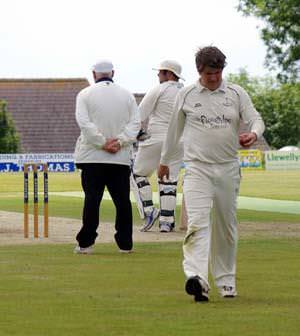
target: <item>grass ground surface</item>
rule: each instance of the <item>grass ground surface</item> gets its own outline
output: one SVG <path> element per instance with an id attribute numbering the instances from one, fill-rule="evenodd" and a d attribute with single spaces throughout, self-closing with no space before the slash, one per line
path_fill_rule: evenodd
<path id="1" fill-rule="evenodd" d="M 93 335 L 116 336 L 183 336 L 223 336 L 227 335 L 260 336 L 285 336 L 298 335 L 300 328 L 299 316 L 300 296 L 300 239 L 295 236 L 282 237 L 260 236 L 258 231 L 255 237 L 242 238 L 239 243 L 237 281 L 239 296 L 233 300 L 219 298 L 216 288 L 212 287 L 209 304 L 196 304 L 184 291 L 184 276 L 182 270 L 182 254 L 181 243 L 135 243 L 135 253 L 128 255 L 119 254 L 114 244 L 96 244 L 94 256 L 73 255 L 73 245 L 66 244 L 52 245 L 45 244 L 0 246 L 0 336 L 70 336 L 88 336 Z M 300 201 L 300 172 L 244 172 L 240 195 L 283 200 Z M 23 212 L 23 174 L 0 174 L 0 210 Z M 81 218 L 82 198 L 54 196 L 50 200 L 50 216 Z M 262 223 L 273 222 L 300 223 L 300 215 L 258 211 L 238 210 L 239 221 Z M 81 191 L 79 173 L 70 174 L 57 173 L 49 175 L 49 191 Z M 114 211 L 111 201 L 102 201 L 101 221 L 113 221 Z M 140 226 L 140 220 L 134 208 L 135 223 Z"/>
<path id="2" fill-rule="evenodd" d="M 75 197 L 66 197 L 52 196 L 49 205 L 49 216 L 54 217 L 60 217 L 80 219 L 82 211 L 83 201 L 81 198 Z M 238 220 L 244 222 L 279 222 L 300 223 L 300 215 L 294 214 L 279 213 L 275 212 L 257 211 L 240 209 L 238 212 Z M 19 197 L 1 197 L 0 193 L 0 210 L 16 212 L 23 212 L 23 200 Z M 100 220 L 104 222 L 112 222 L 114 217 L 115 211 L 114 207 L 111 201 L 103 200 L 101 204 Z M 133 216 L 135 225 L 141 225 L 141 221 L 135 204 L 133 202 Z M 176 211 L 176 218 L 180 218 L 180 206 L 177 206 Z M 32 213 L 32 204 L 30 204 L 30 213 Z M 39 210 L 42 215 L 42 205 Z"/>
<path id="3" fill-rule="evenodd" d="M 241 196 L 270 198 L 271 199 L 300 201 L 300 171 L 243 171 L 243 178 L 241 184 Z M 23 212 L 23 175 L 20 173 L 4 173 L 0 175 L 0 210 Z M 49 203 L 50 216 L 66 217 L 71 218 L 80 218 L 82 209 L 82 200 L 74 197 L 51 196 Z M 49 173 L 49 192 L 74 191 L 81 191 L 80 176 L 78 172 L 75 173 Z M 261 211 L 245 210 L 238 210 L 238 216 L 240 221 L 275 221 L 300 222 L 300 215 Z M 111 221 L 114 213 L 114 209 L 110 201 L 103 201 L 101 216 L 103 221 Z M 133 206 L 135 223 L 140 224 L 140 220 L 134 204 Z M 42 191 L 42 178 L 39 178 L 39 185 L 40 191 Z M 152 177 L 152 186 L 156 189 L 155 179 L 156 178 Z M 30 185 L 30 195 L 32 198 L 32 179 Z M 179 218 L 180 207 L 177 207 L 177 218 Z M 181 192 L 181 183 L 179 186 L 179 192 Z"/>
<path id="4" fill-rule="evenodd" d="M 243 170 L 240 194 L 242 196 L 267 198 L 271 199 L 300 201 L 300 170 L 288 171 L 267 171 L 263 170 L 259 171 L 251 171 Z M 81 189 L 79 172 L 73 173 L 49 173 L 49 191 L 80 191 Z M 2 173 L 0 176 L 0 193 L 23 192 L 23 173 Z M 157 190 L 154 176 L 151 180 L 154 190 Z M 181 192 L 181 183 L 177 191 Z M 32 187 L 32 182 L 29 186 Z"/>
<path id="5" fill-rule="evenodd" d="M 1 272 L 0 293 L 0 335 L 65 336 L 92 335 L 118 336 L 122 335 L 161 336 L 203 335 L 207 336 L 236 335 L 250 336 L 265 335 L 297 335 L 300 327 L 299 317 L 300 293 L 299 295 L 300 270 L 298 266 L 300 251 L 300 241 L 296 239 L 240 240 L 238 260 L 238 284 L 239 296 L 234 299 L 223 299 L 218 296 L 216 289 L 212 288 L 209 303 L 194 303 L 191 297 L 186 295 L 183 289 L 184 280 L 181 268 L 181 243 L 136 244 L 136 253 L 129 255 L 119 255 L 114 245 L 108 244 L 97 245 L 95 254 L 90 256 L 79 256 L 71 254 L 72 246 L 68 245 L 5 246 L 0 248 L 0 268 Z"/>

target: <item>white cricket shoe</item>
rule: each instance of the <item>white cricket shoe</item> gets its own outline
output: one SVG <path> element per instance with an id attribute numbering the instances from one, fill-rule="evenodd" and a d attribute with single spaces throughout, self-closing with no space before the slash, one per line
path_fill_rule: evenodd
<path id="1" fill-rule="evenodd" d="M 159 229 L 160 227 L 160 232 L 164 233 L 168 233 L 173 231 L 173 228 L 171 224 L 170 223 L 162 222 L 161 224 L 160 222 Z"/>
<path id="2" fill-rule="evenodd" d="M 92 246 L 87 247 L 85 248 L 81 247 L 78 245 L 77 245 L 74 250 L 74 253 L 77 254 L 91 254 L 93 253 L 93 249 Z"/>
<path id="3" fill-rule="evenodd" d="M 223 286 L 219 288 L 220 295 L 225 298 L 232 298 L 238 295 L 237 294 L 235 287 L 229 286 Z"/>
<path id="4" fill-rule="evenodd" d="M 147 215 L 146 213 L 145 218 L 145 223 L 140 230 L 141 232 L 145 232 L 151 229 L 151 227 L 152 227 L 159 216 L 160 212 L 158 209 L 154 208 L 153 208 L 150 214 Z"/>

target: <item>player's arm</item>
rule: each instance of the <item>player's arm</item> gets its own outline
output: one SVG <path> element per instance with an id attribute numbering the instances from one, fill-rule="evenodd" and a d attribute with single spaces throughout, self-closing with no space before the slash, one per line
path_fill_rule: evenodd
<path id="1" fill-rule="evenodd" d="M 166 138 L 163 145 L 160 163 L 157 174 L 158 174 L 159 179 L 163 180 L 165 176 L 169 180 L 169 164 L 172 158 L 173 154 L 177 149 L 180 140 L 182 136 L 185 124 L 185 114 L 182 108 L 183 103 L 183 99 L 178 94 L 175 101 L 174 112 L 172 116 L 169 124 Z"/>
<path id="2" fill-rule="evenodd" d="M 241 145 L 246 148 L 250 147 L 257 139 L 261 137 L 264 131 L 265 127 L 264 123 L 261 116 L 254 106 L 249 96 L 245 90 L 240 87 L 239 86 L 240 108 L 240 114 L 244 122 L 248 127 L 249 131 L 239 135 L 239 140 Z"/>
<path id="3" fill-rule="evenodd" d="M 147 134 L 147 129 L 149 118 L 154 111 L 157 103 L 157 101 L 160 95 L 160 87 L 158 86 L 152 89 L 145 95 L 140 104 L 138 109 L 139 109 L 140 118 L 141 118 L 140 130 L 137 136 L 137 140 L 142 141 L 146 140 L 150 137 L 148 133 Z"/>
<path id="4" fill-rule="evenodd" d="M 140 128 L 140 118 L 136 101 L 133 95 L 130 95 L 129 102 L 130 116 L 129 121 L 128 121 L 120 134 L 118 134 L 116 139 L 120 147 L 125 146 L 132 144 L 135 140 Z"/>
<path id="5" fill-rule="evenodd" d="M 106 138 L 104 136 L 98 129 L 96 125 L 91 121 L 89 116 L 87 107 L 84 96 L 84 92 L 80 92 L 77 96 L 76 101 L 76 120 L 79 126 L 84 137 L 87 141 L 89 143 L 99 148 L 99 149 L 103 147 L 106 142 Z"/>
<path id="6" fill-rule="evenodd" d="M 145 122 L 150 116 L 154 111 L 157 103 L 157 101 L 160 95 L 160 86 L 156 86 L 146 93 L 146 94 L 139 105 L 138 109 L 139 111 L 141 123 L 145 123 Z"/>

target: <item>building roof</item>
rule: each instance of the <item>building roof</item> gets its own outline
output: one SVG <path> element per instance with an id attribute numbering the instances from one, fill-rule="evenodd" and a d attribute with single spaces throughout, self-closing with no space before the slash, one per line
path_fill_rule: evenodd
<path id="1" fill-rule="evenodd" d="M 15 126 L 20 136 L 21 144 L 21 152 L 26 153 L 72 153 L 80 131 L 75 119 L 75 110 L 76 96 L 78 92 L 90 84 L 85 78 L 45 78 L 43 79 L 0 79 L 0 99 L 4 99 L 7 103 L 8 110 L 11 114 L 13 118 Z M 250 149 L 256 149 L 267 150 L 270 148 L 263 137 Z M 138 105 L 145 95 L 141 93 L 137 93 L 135 96 Z M 242 122 L 240 132 L 246 131 L 246 127 Z"/>
<path id="2" fill-rule="evenodd" d="M 89 84 L 85 78 L 67 78 L 51 79 L 46 78 L 44 79 L 0 79 L 0 99 L 4 99 L 7 103 L 7 108 L 13 118 L 15 126 L 20 136 L 21 144 L 21 151 L 25 153 L 30 153 L 73 152 L 76 140 L 79 134 L 79 129 L 76 123 L 74 115 L 75 111 L 75 99 L 78 92 Z"/>

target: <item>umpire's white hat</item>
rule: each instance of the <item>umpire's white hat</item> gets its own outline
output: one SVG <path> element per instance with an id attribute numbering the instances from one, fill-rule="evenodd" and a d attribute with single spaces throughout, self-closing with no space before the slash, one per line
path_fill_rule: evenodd
<path id="1" fill-rule="evenodd" d="M 92 67 L 92 70 L 96 72 L 97 73 L 110 73 L 113 69 L 113 65 L 111 61 L 107 59 L 100 59 L 102 60 L 98 60 Z"/>

